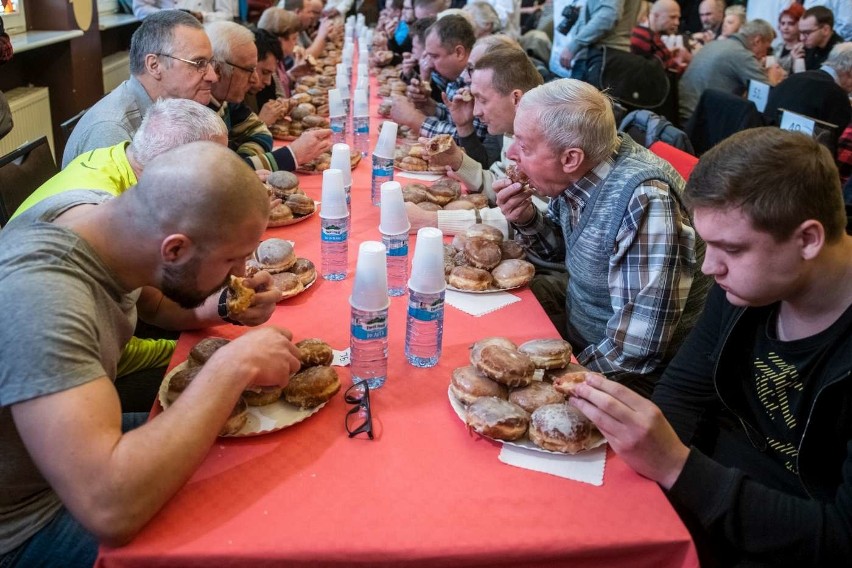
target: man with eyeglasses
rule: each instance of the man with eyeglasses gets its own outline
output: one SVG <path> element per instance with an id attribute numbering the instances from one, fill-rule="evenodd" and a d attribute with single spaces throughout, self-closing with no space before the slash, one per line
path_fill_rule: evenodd
<path id="1" fill-rule="evenodd" d="M 193 100 L 205 106 L 210 102 L 212 87 L 218 78 L 211 64 L 213 53 L 212 46 L 201 24 L 189 14 L 178 10 L 163 10 L 146 18 L 131 38 L 130 55 L 130 77 L 88 110 L 74 129 L 65 147 L 62 163 L 63 168 L 80 154 L 94 149 L 112 146 L 131 139 L 140 125 L 144 114 L 157 99 L 181 98 Z"/>
<path id="2" fill-rule="evenodd" d="M 204 27 L 215 48 L 215 58 L 220 80 L 213 86 L 213 97 L 208 105 L 222 117 L 229 130 L 229 147 L 236 152 L 255 169 L 294 171 L 300 165 L 311 161 L 331 147 L 331 131 L 327 129 L 308 130 L 288 146 L 273 151 L 273 138 L 267 126 L 243 101 L 253 85 L 260 86 L 261 80 L 258 75 L 258 53 L 253 32 L 240 25 L 232 22 L 215 22 Z"/>
<path id="3" fill-rule="evenodd" d="M 799 23 L 799 30 L 800 38 L 804 48 L 804 58 L 806 70 L 818 70 L 836 45 L 844 40 L 834 31 L 834 15 L 831 10 L 823 6 L 816 6 L 805 11 Z M 794 52 L 794 57 L 798 56 Z"/>

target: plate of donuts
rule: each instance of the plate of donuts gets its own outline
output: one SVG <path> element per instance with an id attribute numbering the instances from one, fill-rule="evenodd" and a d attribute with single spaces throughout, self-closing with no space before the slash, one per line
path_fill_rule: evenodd
<path id="1" fill-rule="evenodd" d="M 295 256 L 295 245 L 292 241 L 276 238 L 270 238 L 261 242 L 250 259 L 246 261 L 246 275 L 250 276 L 262 270 L 269 272 L 273 281 L 273 285 L 281 291 L 282 295 L 281 301 L 291 298 L 307 290 L 317 281 L 317 271 L 314 263 L 306 258 Z"/>
<path id="2" fill-rule="evenodd" d="M 541 452 L 560 454 L 574 454 L 598 447 L 607 441 L 589 420 L 578 411 L 566 403 L 567 397 L 575 385 L 583 380 L 588 371 L 579 365 L 570 363 L 571 345 L 560 339 L 537 339 L 528 341 L 518 346 L 506 337 L 491 337 L 476 342 L 471 349 L 471 365 L 454 369 L 448 391 L 449 402 L 458 417 L 470 430 L 488 438 L 507 444 Z"/>
<path id="3" fill-rule="evenodd" d="M 456 234 L 451 244 L 444 245 L 444 268 L 448 289 L 468 293 L 492 293 L 516 289 L 527 285 L 532 279 L 535 273 L 535 267 L 525 259 L 526 251 L 520 244 L 511 240 L 504 240 L 503 233 L 495 227 L 480 223 L 472 226 L 463 233 Z"/>
<path id="4" fill-rule="evenodd" d="M 247 437 L 271 433 L 302 422 L 320 410 L 339 391 L 340 385 L 336 372 L 330 365 L 333 353 L 330 347 L 321 340 L 312 338 L 300 341 L 295 345 L 299 349 L 302 368 L 290 380 L 287 387 L 250 387 L 243 393 L 220 433 L 220 437 Z M 202 340 L 191 349 L 188 359 L 171 370 L 162 381 L 158 394 L 158 400 L 164 409 L 169 408 L 185 389 L 216 350 L 228 343 L 228 339 L 211 337 Z"/>

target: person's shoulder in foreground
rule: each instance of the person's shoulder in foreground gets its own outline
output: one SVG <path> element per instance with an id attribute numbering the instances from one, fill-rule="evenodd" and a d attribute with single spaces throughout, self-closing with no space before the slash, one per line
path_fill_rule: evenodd
<path id="1" fill-rule="evenodd" d="M 661 484 L 690 530 L 709 565 L 824 566 L 847 565 L 852 555 L 852 318 L 852 238 L 845 233 L 846 220 L 836 167 L 829 152 L 807 136 L 767 127 L 744 131 L 725 141 L 703 156 L 687 183 L 686 199 L 694 210 L 696 226 L 707 245 L 703 271 L 717 280 L 703 315 L 657 385 L 653 399 L 659 407 L 602 378 L 579 386 L 571 402 L 598 425 L 615 451 L 637 471 Z"/>
<path id="2" fill-rule="evenodd" d="M 48 547 L 53 554 L 62 550 L 67 566 L 93 560 L 98 541 L 116 546 L 129 541 L 185 482 L 206 454 L 247 385 L 280 385 L 300 366 L 288 331 L 270 326 L 248 332 L 217 352 L 215 365 L 205 366 L 175 403 L 161 415 L 130 433 L 122 434 L 122 414 L 114 384 L 118 356 L 132 332 L 136 313 L 155 316 L 148 322 L 197 327 L 221 323 L 215 301 L 226 279 L 244 273 L 246 256 L 254 249 L 267 224 L 269 200 L 255 173 L 227 148 L 212 142 L 194 142 L 152 159 L 138 185 L 111 199 L 93 192 L 68 192 L 46 199 L 14 220 L 0 233 L 0 302 L 17 308 L 0 312 L 0 453 L 3 457 L 0 482 L 0 561 L 24 557 L 38 565 L 47 562 L 38 549 L 58 518 L 77 526 L 74 539 L 57 537 Z M 144 296 L 150 287 L 159 293 L 155 310 L 145 305 Z M 276 292 L 264 300 L 266 321 L 280 295 Z M 260 309 L 254 299 L 245 314 Z M 266 297 L 267 292 L 256 291 L 255 298 Z"/>

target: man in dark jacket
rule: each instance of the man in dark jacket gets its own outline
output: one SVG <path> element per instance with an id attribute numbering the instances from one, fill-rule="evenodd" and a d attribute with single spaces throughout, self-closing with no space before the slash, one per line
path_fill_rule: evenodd
<path id="1" fill-rule="evenodd" d="M 709 295 L 704 314 L 658 383 L 653 399 L 660 407 L 601 377 L 578 386 L 570 401 L 598 426 L 616 452 L 638 472 L 660 483 L 694 536 L 706 566 L 846 566 L 852 556 L 852 240 L 844 231 L 846 222 L 837 172 L 829 152 L 805 135 L 764 127 L 738 133 L 704 155 L 689 179 L 685 197 L 695 213 L 696 226 L 707 246 L 702 270 L 718 283 Z"/>
<path id="2" fill-rule="evenodd" d="M 828 56 L 835 45 L 844 41 L 834 30 L 834 15 L 831 10 L 823 6 L 815 6 L 805 11 L 799 23 L 799 33 L 804 49 L 805 66 L 807 70 L 818 69 Z"/>

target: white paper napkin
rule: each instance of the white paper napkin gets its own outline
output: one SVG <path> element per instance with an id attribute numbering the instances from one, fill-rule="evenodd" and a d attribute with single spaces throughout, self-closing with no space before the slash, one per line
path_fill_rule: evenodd
<path id="1" fill-rule="evenodd" d="M 445 296 L 445 302 L 450 305 L 475 317 L 479 317 L 512 304 L 521 300 L 519 297 L 507 292 L 497 292 L 486 294 L 475 294 L 460 292 L 453 290 L 447 290 Z"/>
<path id="2" fill-rule="evenodd" d="M 419 181 L 432 182 L 436 181 L 441 178 L 444 177 L 443 174 L 429 173 L 419 173 L 409 172 L 398 170 L 394 174 L 394 178 L 399 177 L 411 179 Z"/>
<path id="3" fill-rule="evenodd" d="M 333 366 L 349 366 L 351 361 L 350 347 L 343 350 L 332 349 L 333 353 L 333 360 L 331 364 Z"/>
<path id="4" fill-rule="evenodd" d="M 606 444 L 574 455 L 562 455 L 542 452 L 504 444 L 499 456 L 500 461 L 509 465 L 553 475 L 598 486 L 603 484 L 606 456 Z"/>

